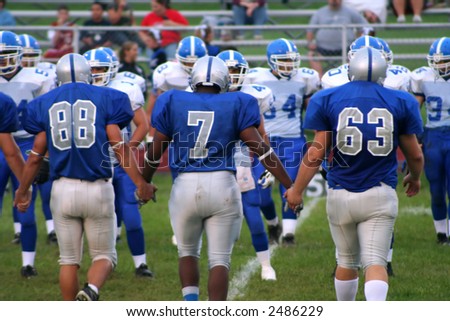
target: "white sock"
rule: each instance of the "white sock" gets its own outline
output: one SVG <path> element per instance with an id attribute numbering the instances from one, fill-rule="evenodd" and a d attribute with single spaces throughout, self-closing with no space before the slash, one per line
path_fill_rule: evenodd
<path id="1" fill-rule="evenodd" d="M 133 256 L 133 260 L 136 268 L 138 268 L 142 263 L 146 264 L 146 254 L 141 254 L 143 255 Z"/>
<path id="2" fill-rule="evenodd" d="M 21 232 L 21 223 L 16 223 L 15 221 L 14 226 L 14 230 L 15 234 L 16 234 Z"/>
<path id="3" fill-rule="evenodd" d="M 199 291 L 199 287 L 197 286 L 189 286 L 182 288 L 182 294 L 185 301 L 198 301 Z"/>
<path id="4" fill-rule="evenodd" d="M 355 301 L 356 295 L 357 294 L 359 278 L 358 278 L 351 280 L 339 280 L 335 278 L 334 283 L 335 283 L 335 287 L 336 295 L 338 301 Z"/>
<path id="5" fill-rule="evenodd" d="M 295 219 L 283 219 L 282 221 L 283 229 L 282 236 L 284 236 L 287 234 L 293 234 L 295 235 L 296 226 L 297 224 L 297 220 Z"/>
<path id="6" fill-rule="evenodd" d="M 277 216 L 275 216 L 275 218 L 270 220 L 266 220 L 267 224 L 271 226 L 276 226 L 279 222 L 279 220 Z"/>
<path id="7" fill-rule="evenodd" d="M 89 283 L 88 286 L 97 294 L 99 294 L 99 289 L 93 284 Z"/>
<path id="8" fill-rule="evenodd" d="M 54 231 L 54 224 L 53 219 L 48 220 L 46 222 L 47 234 L 50 234 L 50 232 Z"/>
<path id="9" fill-rule="evenodd" d="M 447 224 L 446 219 L 442 220 L 434 220 L 434 224 L 436 232 L 437 233 L 443 233 L 447 235 Z"/>
<path id="10" fill-rule="evenodd" d="M 22 255 L 23 266 L 28 266 L 26 265 L 34 266 L 34 264 L 36 252 L 26 252 L 24 251 L 23 250 Z"/>
<path id="11" fill-rule="evenodd" d="M 261 266 L 271 266 L 270 259 L 270 252 L 269 250 L 265 250 L 265 251 L 256 252 L 257 257 L 259 262 L 260 262 Z"/>
<path id="12" fill-rule="evenodd" d="M 385 281 L 377 280 L 366 281 L 364 288 L 365 296 L 367 301 L 386 301 L 389 286 L 388 285 Z"/>

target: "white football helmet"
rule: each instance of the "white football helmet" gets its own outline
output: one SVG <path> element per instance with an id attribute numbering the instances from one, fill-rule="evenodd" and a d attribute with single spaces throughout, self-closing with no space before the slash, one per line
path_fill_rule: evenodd
<path id="1" fill-rule="evenodd" d="M 90 66 L 88 62 L 82 55 L 74 53 L 69 53 L 60 58 L 56 66 L 57 84 L 61 85 L 66 83 L 77 82 L 91 83 L 92 76 L 91 75 L 91 70 Z"/>
<path id="2" fill-rule="evenodd" d="M 199 85 L 208 87 L 217 86 L 220 90 L 220 92 L 226 92 L 230 85 L 230 77 L 228 69 L 224 61 L 219 58 L 212 56 L 205 56 L 197 60 L 192 69 L 191 77 L 190 81 L 190 85 L 193 91 L 196 92 Z"/>
<path id="3" fill-rule="evenodd" d="M 353 58 L 349 61 L 348 74 L 350 81 L 364 81 L 375 82 L 381 84 L 385 80 L 388 66 L 386 59 L 380 51 L 369 47 L 365 47 L 358 50 L 354 53 Z"/>
<path id="4" fill-rule="evenodd" d="M 7 75 L 15 72 L 21 64 L 22 54 L 23 56 L 23 49 L 19 37 L 14 33 L 10 31 L 0 31 L 0 75 Z"/>

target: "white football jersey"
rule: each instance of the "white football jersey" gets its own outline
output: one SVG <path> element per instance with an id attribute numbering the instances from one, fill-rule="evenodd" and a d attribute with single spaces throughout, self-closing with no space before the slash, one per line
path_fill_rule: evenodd
<path id="1" fill-rule="evenodd" d="M 252 85 L 248 84 L 245 84 L 241 86 L 240 91 L 248 94 L 254 97 L 258 100 L 258 104 L 260 109 L 260 113 L 262 114 L 270 110 L 271 107 L 273 103 L 274 99 L 272 91 L 269 87 L 263 85 L 253 84 Z"/>
<path id="2" fill-rule="evenodd" d="M 382 85 L 387 88 L 406 91 L 409 91 L 409 88 L 411 73 L 409 69 L 403 66 L 399 65 L 392 65 L 388 67 L 386 77 Z M 350 81 L 348 77 L 348 64 L 344 64 L 336 68 L 331 69 L 325 73 L 322 77 L 321 82 L 323 89 L 332 88 L 348 83 Z"/>
<path id="3" fill-rule="evenodd" d="M 127 81 L 137 85 L 143 93 L 146 92 L 146 80 L 142 77 L 141 76 L 131 72 L 128 71 L 124 72 L 117 73 L 113 80 L 116 80 Z"/>
<path id="4" fill-rule="evenodd" d="M 244 80 L 244 84 L 255 84 L 267 86 L 272 90 L 274 101 L 270 110 L 264 113 L 264 118 L 265 128 L 269 135 L 276 137 L 303 137 L 302 111 L 302 107 L 304 99 L 310 96 L 319 89 L 320 81 L 317 71 L 307 68 L 299 68 L 297 74 L 290 79 L 277 78 L 269 68 L 256 68 L 251 69 Z"/>
<path id="5" fill-rule="evenodd" d="M 413 71 L 411 75 L 411 90 L 414 95 L 424 96 L 427 115 L 427 119 L 425 127 L 434 128 L 445 126 L 450 126 L 450 80 L 446 80 L 441 77 L 438 77 L 434 70 L 429 67 L 422 67 Z"/>
<path id="6" fill-rule="evenodd" d="M 190 76 L 181 66 L 178 62 L 169 61 L 161 65 L 156 68 L 153 74 L 153 88 L 160 90 L 164 92 L 171 89 L 186 90 L 187 87 L 189 87 L 189 80 Z"/>
<path id="7" fill-rule="evenodd" d="M 55 64 L 48 62 L 41 62 L 37 64 L 37 68 L 40 69 L 41 69 L 47 72 L 50 78 L 52 78 L 57 85 L 56 67 L 56 64 Z"/>
<path id="8" fill-rule="evenodd" d="M 22 114 L 29 102 L 36 97 L 46 93 L 56 87 L 55 82 L 46 71 L 36 68 L 22 68 L 15 76 L 8 80 L 3 77 L 0 77 L 0 91 L 10 96 L 14 100 L 17 105 L 18 109 L 19 123 L 22 119 Z M 19 130 L 12 135 L 16 138 L 25 138 L 32 137 L 32 135 L 26 132 L 23 128 L 21 122 L 20 124 Z"/>

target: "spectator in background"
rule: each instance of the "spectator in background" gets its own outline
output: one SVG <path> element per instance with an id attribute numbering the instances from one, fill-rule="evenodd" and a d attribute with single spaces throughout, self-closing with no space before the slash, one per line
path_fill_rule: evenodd
<path id="1" fill-rule="evenodd" d="M 80 52 L 82 54 L 87 51 L 96 48 L 103 46 L 109 47 L 112 44 L 110 40 L 111 37 L 111 33 L 105 30 L 83 30 L 81 33 L 80 38 L 82 45 Z M 103 18 L 104 10 L 105 7 L 104 4 L 98 1 L 94 1 L 91 6 L 91 18 L 84 22 L 83 26 L 110 26 L 111 24 L 107 19 Z"/>
<path id="2" fill-rule="evenodd" d="M 309 57 L 311 58 L 310 63 L 311 68 L 317 70 L 321 78 L 323 74 L 323 68 L 320 60 L 315 57 L 332 56 L 343 56 L 343 51 L 347 52 L 348 46 L 358 37 L 362 35 L 364 31 L 363 27 L 357 29 L 356 31 L 350 28 L 347 29 L 347 41 L 346 48 L 342 48 L 342 29 L 338 28 L 329 28 L 323 27 L 318 29 L 314 28 L 308 28 L 306 36 L 308 43 Z M 309 24 L 312 25 L 337 25 L 360 24 L 368 24 L 367 20 L 357 11 L 348 7 L 342 5 L 342 0 L 328 0 L 328 5 L 321 8 L 316 11 L 311 18 Z M 336 68 L 341 62 L 336 60 L 330 62 L 329 68 Z"/>
<path id="3" fill-rule="evenodd" d="M 160 65 L 167 62 L 167 56 L 165 50 L 161 47 L 161 43 L 160 32 L 158 29 L 150 29 L 148 32 L 149 40 L 148 38 L 147 46 L 152 49 L 152 54 L 149 58 L 149 63 L 150 73 L 148 78 L 151 82 L 153 71 Z"/>
<path id="4" fill-rule="evenodd" d="M 361 13 L 369 23 L 386 23 L 387 15 L 387 1 L 385 0 L 372 1 L 362 0 L 343 0 L 343 5 L 354 9 Z"/>
<path id="5" fill-rule="evenodd" d="M 415 23 L 419 23 L 422 22 L 421 14 L 426 5 L 425 0 L 391 0 L 391 6 L 395 15 L 397 16 L 397 22 L 402 23 L 406 22 L 405 14 L 413 14 L 413 19 L 411 20 Z"/>
<path id="6" fill-rule="evenodd" d="M 5 9 L 7 2 L 6 0 L 0 0 L 0 26 L 15 26 L 16 24 L 15 18 L 13 16 L 9 11 L 10 10 Z"/>
<path id="7" fill-rule="evenodd" d="M 214 32 L 212 27 L 208 25 L 204 24 L 203 24 L 195 28 L 194 36 L 195 36 L 203 40 L 205 44 L 207 49 L 208 55 L 213 56 L 215 56 L 220 52 L 224 50 L 233 50 L 237 51 L 236 47 L 230 46 L 220 46 L 211 44 L 211 43 L 214 39 Z"/>
<path id="8" fill-rule="evenodd" d="M 247 24 L 260 25 L 264 25 L 267 19 L 267 0 L 233 0 L 233 16 L 235 25 L 243 25 Z M 262 31 L 259 29 L 254 29 L 254 39 L 262 39 Z M 244 32 L 240 31 L 237 39 L 244 39 Z"/>
<path id="9" fill-rule="evenodd" d="M 132 26 L 134 23 L 134 18 L 131 10 L 124 0 L 118 0 L 108 6 L 108 14 L 109 20 L 112 26 L 116 26 L 120 27 L 125 26 Z M 130 31 L 123 31 L 115 30 L 111 35 L 111 40 L 113 44 L 120 47 L 127 41 L 132 41 L 137 42 L 140 48 L 145 48 L 145 44 L 141 40 L 137 32 L 129 30 Z"/>
<path id="10" fill-rule="evenodd" d="M 49 40 L 51 40 L 52 44 L 52 48 L 48 49 L 44 54 L 44 58 L 59 58 L 68 53 L 72 53 L 74 51 L 72 43 L 73 43 L 73 31 L 69 30 L 49 30 L 47 35 Z M 57 12 L 57 21 L 52 22 L 51 26 L 55 27 L 66 26 L 74 26 L 73 22 L 69 21 L 69 8 L 65 5 L 59 5 Z"/>
<path id="11" fill-rule="evenodd" d="M 130 72 L 137 75 L 142 77 L 143 79 L 147 79 L 144 69 L 137 63 L 138 54 L 139 50 L 137 43 L 132 41 L 126 41 L 122 46 L 119 52 L 119 60 L 120 62 L 118 71 L 119 73 L 124 72 Z M 145 88 L 143 92 L 145 99 L 147 92 Z"/>
<path id="12" fill-rule="evenodd" d="M 174 27 L 187 26 L 190 22 L 176 10 L 170 8 L 170 6 L 166 0 L 151 0 L 152 12 L 145 16 L 141 23 L 141 26 L 158 27 Z M 178 43 L 181 39 L 181 35 L 179 31 L 171 30 L 161 30 L 161 46 L 166 51 L 167 59 L 171 60 L 175 59 L 176 50 Z M 139 34 L 142 40 L 147 45 L 147 54 L 150 59 L 153 54 L 153 50 L 151 46 L 152 42 L 149 35 L 148 31 L 142 30 Z"/>

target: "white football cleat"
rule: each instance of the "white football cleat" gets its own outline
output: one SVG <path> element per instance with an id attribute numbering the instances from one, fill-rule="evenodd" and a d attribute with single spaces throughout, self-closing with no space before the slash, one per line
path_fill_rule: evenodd
<path id="1" fill-rule="evenodd" d="M 274 269 L 270 266 L 263 266 L 261 270 L 261 276 L 262 280 L 272 281 L 276 281 L 276 273 Z"/>

